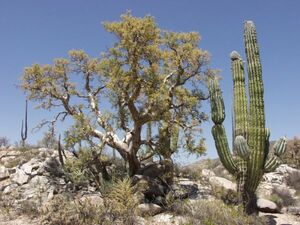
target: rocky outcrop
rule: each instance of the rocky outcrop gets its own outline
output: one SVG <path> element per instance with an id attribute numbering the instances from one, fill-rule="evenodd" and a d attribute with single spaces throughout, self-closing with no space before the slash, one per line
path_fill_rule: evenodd
<path id="1" fill-rule="evenodd" d="M 213 176 L 209 178 L 209 182 L 213 185 L 215 185 L 221 187 L 222 187 L 227 190 L 231 190 L 235 191 L 236 189 L 236 184 L 227 179 L 220 177 Z"/>
<path id="2" fill-rule="evenodd" d="M 257 201 L 257 206 L 259 210 L 259 211 L 269 213 L 278 213 L 279 211 L 279 209 L 277 205 L 273 202 L 269 200 L 261 198 L 260 197 Z"/>
<path id="3" fill-rule="evenodd" d="M 3 164 L 0 168 L 0 188 L 2 201 L 5 201 L 14 207 L 14 209 L 21 209 L 24 201 L 29 201 L 39 207 L 48 202 L 55 194 L 66 191 L 67 187 L 66 181 L 62 178 L 58 176 L 52 176 L 63 173 L 60 164 L 52 163 L 57 161 L 58 155 L 57 151 L 51 149 L 39 148 L 41 149 L 36 149 L 24 151 L 8 150 L 0 150 L 0 163 Z M 17 164 L 13 166 L 12 162 Z M 69 157 L 73 157 L 70 154 Z M 10 168 L 4 166 L 10 166 Z"/>

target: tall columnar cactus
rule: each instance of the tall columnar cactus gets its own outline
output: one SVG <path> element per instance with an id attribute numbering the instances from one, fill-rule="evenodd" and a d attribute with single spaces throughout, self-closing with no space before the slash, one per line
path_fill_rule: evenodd
<path id="1" fill-rule="evenodd" d="M 27 132 L 28 128 L 27 121 L 28 103 L 28 100 L 26 100 L 25 111 L 25 123 L 23 119 L 22 121 L 21 130 L 21 132 L 22 145 L 24 148 L 25 144 L 25 140 L 27 139 Z"/>
<path id="2" fill-rule="evenodd" d="M 251 214 L 256 212 L 256 197 L 255 192 L 264 173 L 274 171 L 280 163 L 280 156 L 284 153 L 286 145 L 286 138 L 281 138 L 274 144 L 274 155 L 268 158 L 269 148 L 269 131 L 265 126 L 265 118 L 264 107 L 262 73 L 259 51 L 256 34 L 256 30 L 252 21 L 246 21 L 244 27 L 244 38 L 248 69 L 249 107 L 246 92 L 245 83 L 244 64 L 240 55 L 235 51 L 231 53 L 231 61 L 234 90 L 233 124 L 234 142 L 233 148 L 234 156 L 230 152 L 223 122 L 225 118 L 225 110 L 222 95 L 217 78 L 211 79 L 209 83 L 209 89 L 211 97 L 211 107 L 212 119 L 215 124 L 212 129 L 212 133 L 214 138 L 217 151 L 222 163 L 227 170 L 236 177 L 238 190 L 242 199 L 246 213 Z"/>

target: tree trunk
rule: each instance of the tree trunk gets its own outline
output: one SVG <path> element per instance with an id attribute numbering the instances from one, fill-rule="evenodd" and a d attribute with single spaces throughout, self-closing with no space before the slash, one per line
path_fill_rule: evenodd
<path id="1" fill-rule="evenodd" d="M 174 167 L 173 160 L 170 158 L 165 158 L 163 162 L 165 167 L 165 175 L 164 173 L 165 180 L 168 185 L 172 185 L 173 184 L 174 176 Z"/>
<path id="2" fill-rule="evenodd" d="M 134 154 L 128 154 L 127 156 L 129 168 L 129 176 L 131 177 L 135 175 L 140 168 L 140 163 L 136 155 Z"/>

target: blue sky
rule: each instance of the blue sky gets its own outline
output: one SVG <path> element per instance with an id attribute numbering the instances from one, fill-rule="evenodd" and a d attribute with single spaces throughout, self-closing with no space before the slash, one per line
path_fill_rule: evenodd
<path id="1" fill-rule="evenodd" d="M 0 0 L 0 7 L 0 136 L 7 136 L 12 143 L 20 139 L 20 127 L 23 116 L 25 96 L 16 86 L 20 81 L 23 68 L 34 63 L 51 63 L 54 57 L 65 57 L 69 49 L 83 49 L 92 56 L 99 56 L 100 52 L 106 50 L 113 42 L 112 35 L 104 31 L 101 22 L 119 20 L 119 16 L 127 10 L 131 10 L 134 16 L 143 16 L 149 14 L 155 17 L 156 21 L 161 28 L 176 31 L 198 31 L 202 37 L 200 48 L 207 50 L 211 53 L 211 67 L 220 69 L 223 79 L 221 83 L 225 100 L 227 116 L 225 124 L 229 137 L 231 130 L 231 120 L 230 111 L 231 107 L 232 85 L 229 54 L 233 50 L 238 50 L 244 57 L 243 36 L 243 21 L 252 19 L 256 24 L 261 53 L 265 91 L 265 102 L 267 125 L 271 130 L 271 139 L 277 139 L 281 136 L 285 135 L 290 138 L 296 135 L 300 137 L 300 68 L 299 64 L 300 60 L 300 1 L 296 0 L 254 0 L 250 1 L 236 0 L 215 0 L 205 1 L 199 0 L 177 1 L 166 0 L 162 1 L 156 0 L 109 1 L 97 0 L 47 0 L 28 0 L 24 1 L 8 0 Z M 44 118 L 49 117 L 52 113 L 35 110 L 33 103 L 29 103 L 29 124 L 31 128 Z M 217 157 L 210 131 L 213 122 L 208 122 L 203 127 L 203 134 L 207 140 L 208 156 Z M 42 137 L 42 131 L 38 133 L 29 133 L 28 140 L 32 144 Z M 191 162 L 195 158 L 182 156 L 182 162 Z"/>

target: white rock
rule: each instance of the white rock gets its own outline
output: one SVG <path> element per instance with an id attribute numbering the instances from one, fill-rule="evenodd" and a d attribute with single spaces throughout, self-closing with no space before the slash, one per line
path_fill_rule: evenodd
<path id="1" fill-rule="evenodd" d="M 0 166 L 0 182 L 1 180 L 5 180 L 5 179 L 9 178 L 10 174 L 9 175 L 9 170 L 5 167 L 4 166 Z"/>
<path id="2" fill-rule="evenodd" d="M 162 212 L 163 209 L 158 205 L 151 203 L 145 203 L 138 205 L 138 210 L 140 215 L 145 216 L 153 216 Z"/>
<path id="3" fill-rule="evenodd" d="M 220 186 L 228 190 L 234 190 L 235 192 L 236 188 L 236 184 L 232 182 L 231 181 L 221 177 L 216 177 L 214 176 L 209 178 L 209 182 L 213 185 Z"/>
<path id="4" fill-rule="evenodd" d="M 11 184 L 11 181 L 8 179 L 0 181 L 0 191 L 3 191 L 5 188 Z"/>
<path id="5" fill-rule="evenodd" d="M 10 193 L 18 187 L 18 185 L 14 183 L 15 184 L 11 184 L 8 186 L 3 190 L 3 194 L 9 194 Z"/>
<path id="6" fill-rule="evenodd" d="M 21 166 L 21 169 L 27 174 L 31 174 L 33 170 L 37 170 L 40 166 L 41 163 L 35 158 L 32 158 L 31 160 Z"/>
<path id="7" fill-rule="evenodd" d="M 18 184 L 18 185 L 22 185 L 28 182 L 29 178 L 30 177 L 26 174 L 25 173 L 23 170 L 17 168 L 16 171 L 16 173 L 12 174 L 11 177 L 12 181 Z"/>
<path id="8" fill-rule="evenodd" d="M 269 200 L 261 198 L 260 197 L 257 201 L 257 206 L 259 210 L 259 211 L 269 213 L 275 213 L 279 212 L 279 210 L 276 204 L 276 203 L 273 202 Z"/>
<path id="9" fill-rule="evenodd" d="M 206 177 L 210 177 L 215 176 L 215 173 L 212 171 L 208 169 L 203 169 L 202 171 L 202 175 Z"/>
<path id="10" fill-rule="evenodd" d="M 162 213 L 155 216 L 150 219 L 150 223 L 147 224 L 164 225 L 176 225 L 185 224 L 189 224 L 187 219 L 181 216 L 175 216 L 169 213 Z"/>
<path id="11" fill-rule="evenodd" d="M 102 199 L 99 195 L 95 194 L 91 194 L 93 195 L 86 195 L 82 197 L 81 198 L 80 200 L 87 202 L 94 206 L 99 207 L 99 206 L 103 206 L 104 204 L 103 197 Z"/>

